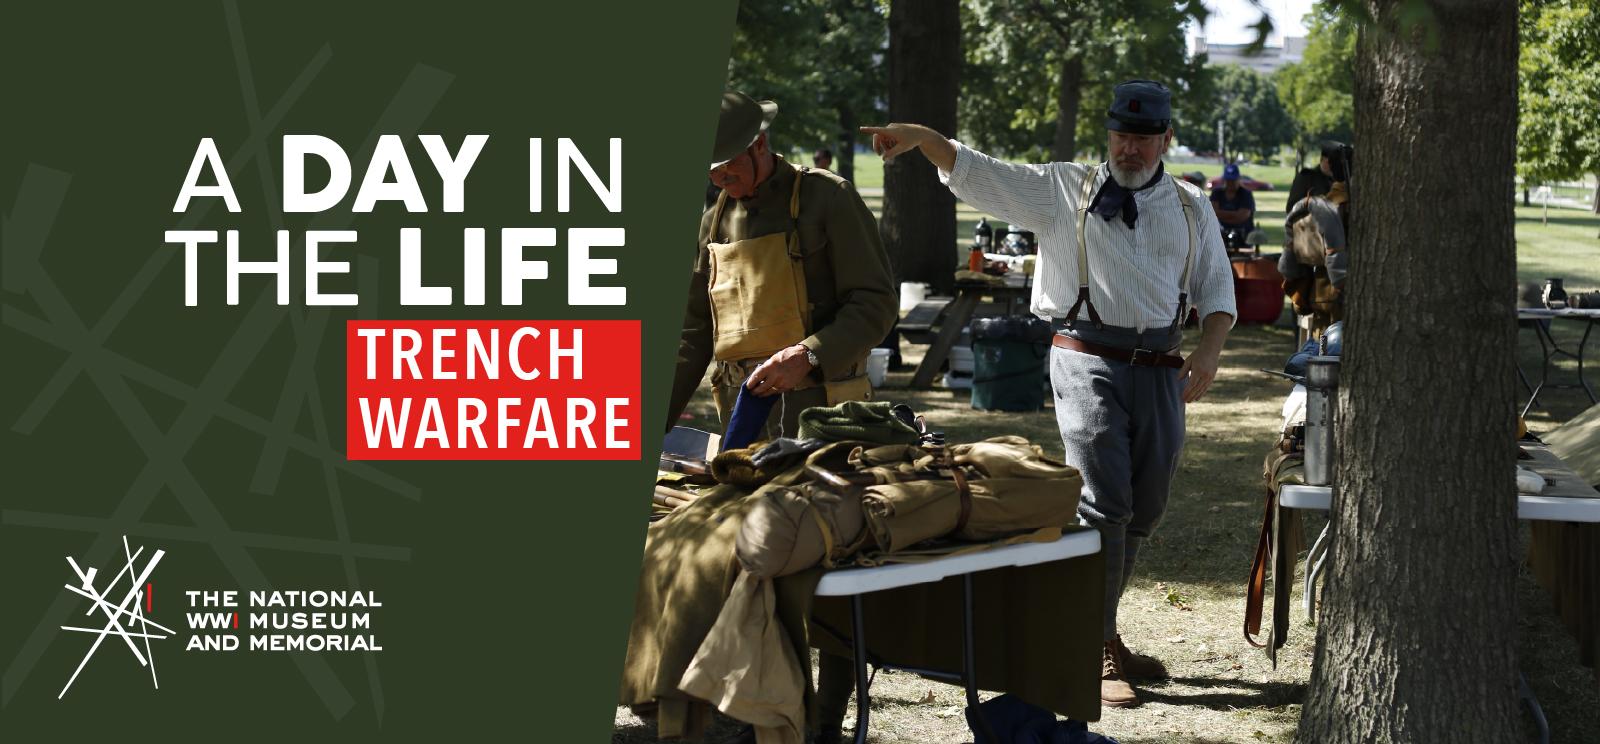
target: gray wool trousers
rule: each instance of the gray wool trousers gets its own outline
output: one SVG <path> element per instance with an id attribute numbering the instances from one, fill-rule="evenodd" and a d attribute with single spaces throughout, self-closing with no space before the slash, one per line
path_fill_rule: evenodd
<path id="1" fill-rule="evenodd" d="M 1084 483 L 1078 507 L 1079 521 L 1100 530 L 1105 557 L 1104 641 L 1116 638 L 1117 609 L 1143 539 L 1151 535 L 1163 515 L 1184 442 L 1185 415 L 1177 369 L 1133 365 L 1052 346 L 1050 371 L 1056 414 L 1068 464 L 1080 469 Z M 1080 320 L 1075 329 L 1057 328 L 1059 333 L 1100 345 L 1161 351 L 1177 349 L 1182 331 L 1170 333 L 1164 328 L 1143 331 L 1109 326 L 1100 329 Z"/>

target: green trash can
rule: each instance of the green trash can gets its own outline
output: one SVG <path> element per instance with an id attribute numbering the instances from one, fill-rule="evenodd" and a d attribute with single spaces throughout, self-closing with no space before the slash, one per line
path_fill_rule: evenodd
<path id="1" fill-rule="evenodd" d="M 1042 410 L 1045 398 L 1047 368 L 1052 330 L 1049 322 L 1033 316 L 1013 316 L 977 319 L 972 322 L 971 329 L 974 369 L 971 403 L 973 409 L 1019 412 L 1029 412 Z"/>

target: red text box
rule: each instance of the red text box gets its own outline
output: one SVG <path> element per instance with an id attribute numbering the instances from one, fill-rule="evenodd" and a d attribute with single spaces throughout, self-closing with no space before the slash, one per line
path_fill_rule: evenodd
<path id="1" fill-rule="evenodd" d="M 352 321 L 347 322 L 347 456 L 352 460 L 637 460 L 640 456 L 640 321 Z"/>

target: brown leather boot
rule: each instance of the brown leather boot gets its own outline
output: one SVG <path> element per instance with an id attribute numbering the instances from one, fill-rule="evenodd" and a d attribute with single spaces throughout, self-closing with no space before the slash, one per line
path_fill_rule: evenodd
<path id="1" fill-rule="evenodd" d="M 1130 650 L 1122 641 L 1122 637 L 1118 634 L 1116 643 L 1122 662 L 1122 668 L 1124 672 L 1130 679 L 1153 680 L 1162 680 L 1168 678 L 1168 672 L 1162 662 L 1153 657 L 1138 654 Z"/>
<path id="2" fill-rule="evenodd" d="M 1138 706 L 1139 701 L 1133 688 L 1127 681 L 1122 668 L 1122 662 L 1118 641 L 1108 641 L 1104 643 L 1103 652 L 1101 688 L 1101 702 L 1103 706 L 1114 708 L 1129 708 Z"/>

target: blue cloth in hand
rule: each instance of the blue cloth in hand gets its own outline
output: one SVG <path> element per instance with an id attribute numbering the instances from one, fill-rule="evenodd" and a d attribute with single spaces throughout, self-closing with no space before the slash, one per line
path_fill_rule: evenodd
<path id="1" fill-rule="evenodd" d="M 749 387 L 741 385 L 727 428 L 722 439 L 722 451 L 746 448 L 760 437 L 774 406 L 782 396 L 778 394 L 761 397 L 752 393 Z"/>

